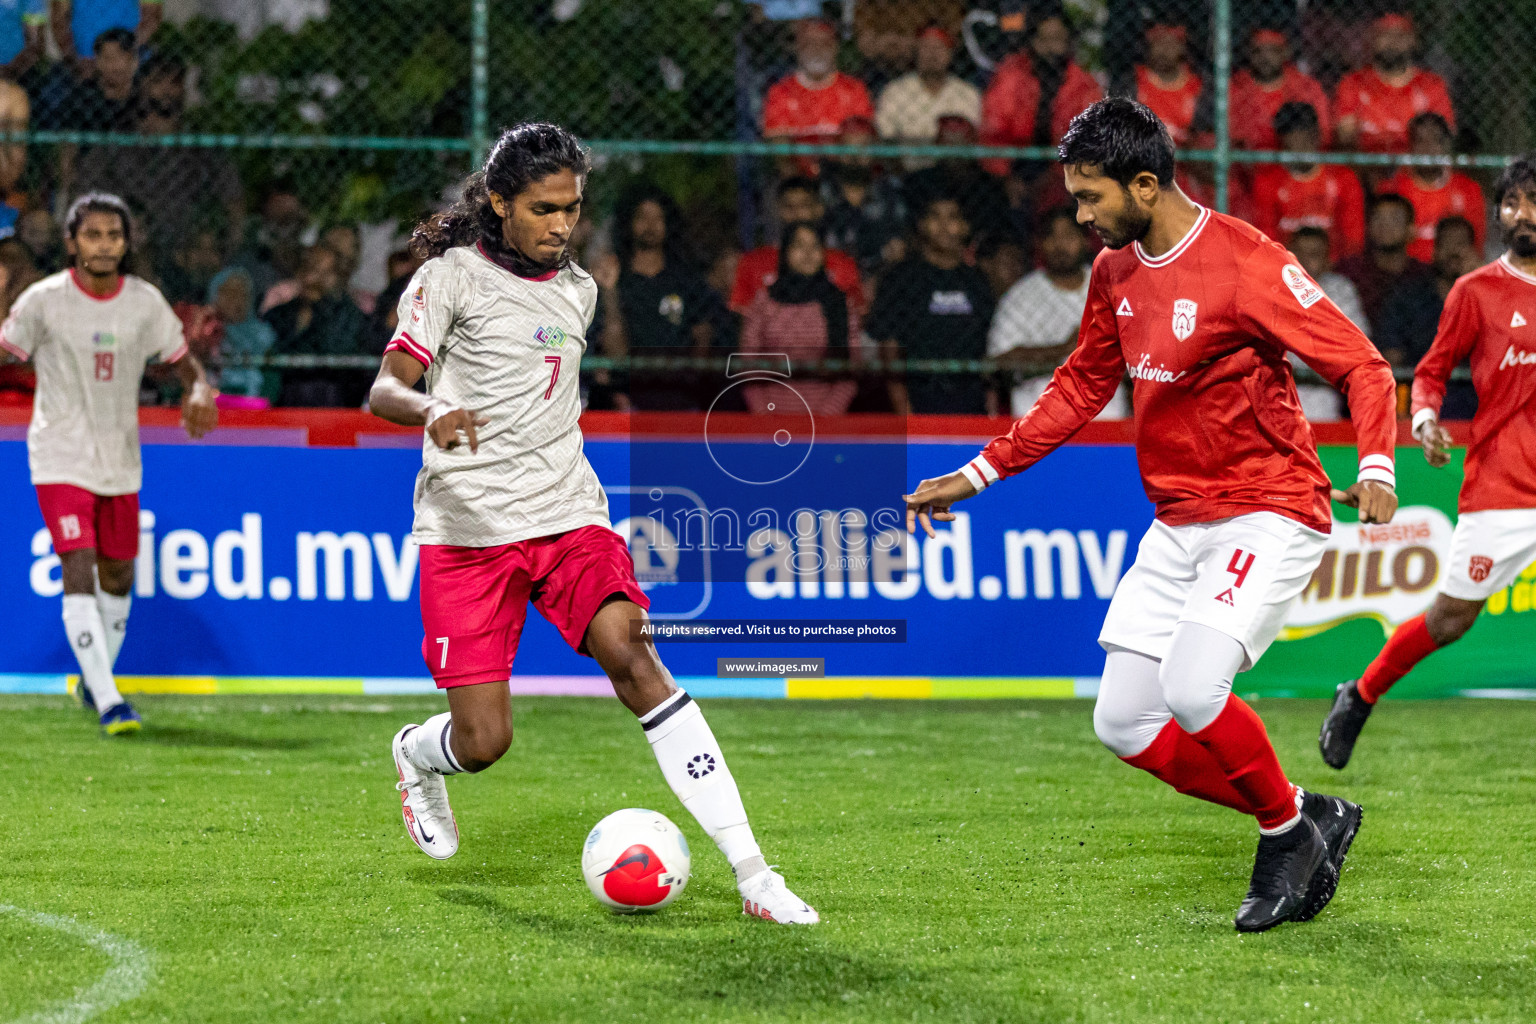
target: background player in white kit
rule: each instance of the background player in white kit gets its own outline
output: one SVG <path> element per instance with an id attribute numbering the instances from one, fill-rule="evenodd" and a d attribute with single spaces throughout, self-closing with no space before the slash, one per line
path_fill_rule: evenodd
<path id="1" fill-rule="evenodd" d="M 190 437 L 201 437 L 216 424 L 215 395 L 198 360 L 186 348 L 181 323 L 157 288 L 140 278 L 119 272 L 131 244 L 129 210 L 119 197 L 91 193 L 76 200 L 66 218 L 67 245 L 74 265 L 29 287 L 17 299 L 0 332 L 0 357 L 34 361 L 38 379 L 28 443 L 31 478 L 62 569 L 64 625 L 82 674 L 81 700 L 99 713 L 102 730 L 112 735 L 138 730 L 141 718 L 117 691 L 112 669 L 125 637 L 139 536 L 137 493 L 143 480 L 138 433 L 138 395 L 145 364 L 154 357 L 175 364 L 184 390 L 183 423 Z"/>
<path id="2" fill-rule="evenodd" d="M 1469 356 L 1478 400 L 1458 503 L 1458 517 L 1441 587 L 1430 610 L 1401 624 L 1358 680 L 1341 683 L 1320 731 L 1319 745 L 1326 764 L 1344 769 L 1362 729 L 1378 700 L 1422 659 L 1468 633 L 1490 596 L 1509 586 L 1536 558 L 1536 312 L 1536 176 L 1536 155 L 1526 155 L 1505 168 L 1495 187 L 1495 206 L 1508 250 L 1501 258 L 1459 278 L 1448 294 L 1433 344 L 1416 368 L 1412 391 L 1413 429 L 1431 466 L 1442 467 L 1450 462 L 1451 436 L 1437 420 L 1451 371 Z"/>
<path id="3" fill-rule="evenodd" d="M 423 654 L 439 686 L 447 691 L 449 711 L 399 731 L 392 744 L 408 834 L 427 855 L 443 860 L 457 852 L 458 835 L 442 776 L 488 768 L 512 742 L 509 673 L 530 600 L 577 652 L 596 658 L 623 703 L 638 716 L 667 782 L 733 866 L 746 914 L 786 924 L 814 924 L 820 918 L 768 867 L 755 840 L 734 779 L 698 705 L 674 683 L 649 640 L 635 639 L 649 601 L 636 582 L 627 546 L 610 525 L 606 495 L 582 451 L 578 365 L 597 303 L 596 284 L 568 258 L 567 243 L 578 218 L 590 159 L 571 133 L 550 124 L 521 124 L 503 133 L 456 206 L 419 227 L 412 242 L 425 262 L 400 299 L 399 324 L 369 398 L 374 413 L 394 423 L 426 426 L 422 470 L 416 483 L 414 535 L 420 546 Z M 426 394 L 413 390 L 425 374 Z"/>

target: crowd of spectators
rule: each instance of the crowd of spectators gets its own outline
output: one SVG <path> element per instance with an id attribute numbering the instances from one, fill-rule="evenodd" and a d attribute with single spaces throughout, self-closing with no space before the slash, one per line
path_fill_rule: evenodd
<path id="1" fill-rule="evenodd" d="M 783 0 L 756 4 L 753 16 L 779 33 L 779 56 L 765 43 L 745 98 L 762 140 L 842 144 L 852 152 L 766 161 L 749 202 L 763 245 L 701 252 L 688 215 L 663 188 L 641 180 L 582 237 L 579 255 L 601 290 L 591 349 L 606 356 L 774 351 L 853 364 L 847 372 L 804 382 L 820 412 L 1023 413 L 1073 346 L 1097 241 L 1078 226 L 1054 162 L 970 153 L 872 157 L 856 150 L 877 143 L 1053 148 L 1075 114 L 1106 94 L 1132 94 L 1161 116 L 1178 146 L 1205 149 L 1216 138 L 1204 4 L 1109 1 L 1101 50 L 1090 49 L 1060 1 L 864 0 L 836 6 L 847 21 L 822 16 L 832 5 Z M 266 181 L 252 190 L 227 151 L 177 146 L 62 145 L 43 150 L 0 145 L 0 306 L 65 259 L 55 215 L 73 196 L 97 189 L 122 195 L 136 212 L 134 271 L 158 283 L 175 304 L 193 342 L 221 375 L 223 389 L 257 404 L 358 405 L 368 382 L 359 370 L 256 368 L 243 361 L 268 355 L 355 356 L 381 352 L 414 262 L 403 250 L 391 257 L 384 290 L 356 287 L 361 245 L 357 226 L 313 216 L 289 181 Z M 1233 166 L 1227 207 L 1285 245 L 1398 367 L 1409 367 L 1427 347 L 1449 282 L 1483 260 L 1488 216 L 1477 180 L 1444 166 L 1347 167 L 1320 160 Z M 1445 80 L 1419 63 L 1420 44 L 1409 16 L 1362 0 L 1366 47 L 1356 68 L 1307 47 L 1306 5 L 1258 2 L 1241 11 L 1227 126 L 1235 148 L 1325 154 L 1331 150 L 1446 156 L 1456 147 L 1457 120 Z M 164 134 L 182 132 L 192 70 L 153 44 L 161 6 L 150 0 L 18 0 L 0 6 L 0 126 Z M 589 373 L 588 399 L 593 408 L 706 409 L 721 387 L 701 371 Z M 859 372 L 859 364 L 892 358 L 995 361 L 995 373 L 921 372 L 887 380 Z M 1198 203 L 1216 202 L 1209 163 L 1183 161 L 1177 183 Z M 1302 394 L 1310 416 L 1338 417 L 1338 396 L 1315 387 Z M 991 57 L 968 35 L 975 8 L 991 10 Z M 1104 415 L 1126 416 L 1129 395 L 1122 391 Z M 1338 4 L 1319 4 L 1317 17 L 1340 17 Z M 45 31 L 61 57 L 46 59 Z M 750 408 L 752 388 L 732 390 Z"/>
<path id="2" fill-rule="evenodd" d="M 985 157 L 798 156 L 778 163 L 763 219 L 763 233 L 779 241 L 741 255 L 729 296 L 690 292 L 689 306 L 733 310 L 741 322 L 718 326 L 693 352 L 725 347 L 738 335 L 744 351 L 780 346 L 799 357 L 896 358 L 995 361 L 995 374 L 915 373 L 874 385 L 854 372 L 833 390 L 814 380 L 819 405 L 829 411 L 876 409 L 923 413 L 1024 413 L 1074 344 L 1096 241 L 1078 226 L 1054 163 Z M 759 126 L 763 139 L 858 146 L 874 142 L 1053 147 L 1074 115 L 1105 94 L 1131 94 L 1159 114 L 1179 146 L 1203 149 L 1214 144 L 1214 110 L 1201 26 L 1183 22 L 1168 3 L 1138 8 L 1135 58 L 1092 72 L 1069 12 L 1047 0 L 1002 5 L 996 22 L 1009 51 L 988 66 L 959 41 L 965 5 L 936 2 L 882 18 L 861 1 L 848 45 L 840 46 L 840 24 L 817 16 L 817 4 L 779 4 L 799 16 L 787 33 L 787 68 L 762 89 Z M 1292 249 L 1325 290 L 1399 368 L 1412 366 L 1432 341 L 1439 309 L 1452 280 L 1483 262 L 1488 213 L 1477 181 L 1445 166 L 1348 167 L 1321 159 L 1235 166 L 1229 180 L 1228 208 Z M 1363 66 L 1310 75 L 1293 44 L 1305 35 L 1295 20 L 1248 17 L 1229 96 L 1229 134 L 1236 148 L 1325 154 L 1331 150 L 1447 156 L 1457 139 L 1455 114 L 1444 79 L 1416 63 L 1420 46 L 1410 17 L 1365 3 Z M 673 374 L 654 391 L 640 376 L 620 383 L 613 396 L 622 407 L 699 408 L 719 387 Z M 1183 163 L 1177 183 L 1198 202 L 1216 201 L 1209 164 Z M 1344 414 L 1338 395 L 1324 385 L 1307 385 L 1301 394 L 1309 416 L 1324 421 Z M 1104 415 L 1129 415 L 1128 388 Z M 1452 397 L 1447 409 L 1469 415 L 1464 393 Z M 678 284 L 660 302 L 676 301 L 687 291 Z M 630 232 L 622 209 L 616 234 Z"/>

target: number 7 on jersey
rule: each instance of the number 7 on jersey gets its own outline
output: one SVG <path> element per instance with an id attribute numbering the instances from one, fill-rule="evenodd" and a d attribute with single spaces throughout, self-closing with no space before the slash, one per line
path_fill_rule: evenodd
<path id="1" fill-rule="evenodd" d="M 544 357 L 544 361 L 552 367 L 551 377 L 549 385 L 544 396 L 544 400 L 549 400 L 556 385 L 560 373 L 561 357 L 556 355 L 548 355 Z"/>

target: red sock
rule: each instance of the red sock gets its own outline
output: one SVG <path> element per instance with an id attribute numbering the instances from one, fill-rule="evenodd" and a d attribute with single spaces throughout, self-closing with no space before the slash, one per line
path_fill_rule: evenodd
<path id="1" fill-rule="evenodd" d="M 1372 705 L 1420 661 L 1440 647 L 1429 634 L 1424 613 L 1403 623 L 1396 629 L 1383 648 L 1361 676 L 1357 685 L 1361 698 Z"/>
<path id="2" fill-rule="evenodd" d="M 1233 789 L 1243 797 L 1262 828 L 1271 829 L 1285 824 L 1298 814 L 1294 797 L 1295 791 L 1282 770 L 1262 722 L 1253 709 L 1235 695 L 1230 695 L 1222 711 L 1211 725 L 1191 737 L 1208 751 Z"/>
<path id="3" fill-rule="evenodd" d="M 1231 784 L 1208 750 L 1197 742 L 1174 721 L 1170 720 L 1146 749 L 1134 756 L 1122 758 L 1127 764 L 1145 771 L 1182 793 L 1212 802 L 1250 815 L 1255 813 L 1253 807 Z"/>

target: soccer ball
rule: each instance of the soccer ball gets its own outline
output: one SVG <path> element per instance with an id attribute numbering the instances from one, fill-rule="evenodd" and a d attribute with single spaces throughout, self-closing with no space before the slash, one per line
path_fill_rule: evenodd
<path id="1" fill-rule="evenodd" d="M 687 842 L 680 830 L 664 815 L 650 810 L 631 808 L 614 812 L 603 819 L 591 830 L 584 844 L 581 863 L 585 880 L 595 899 L 618 914 L 658 910 L 675 900 L 683 891 L 689 878 L 691 859 Z"/>

